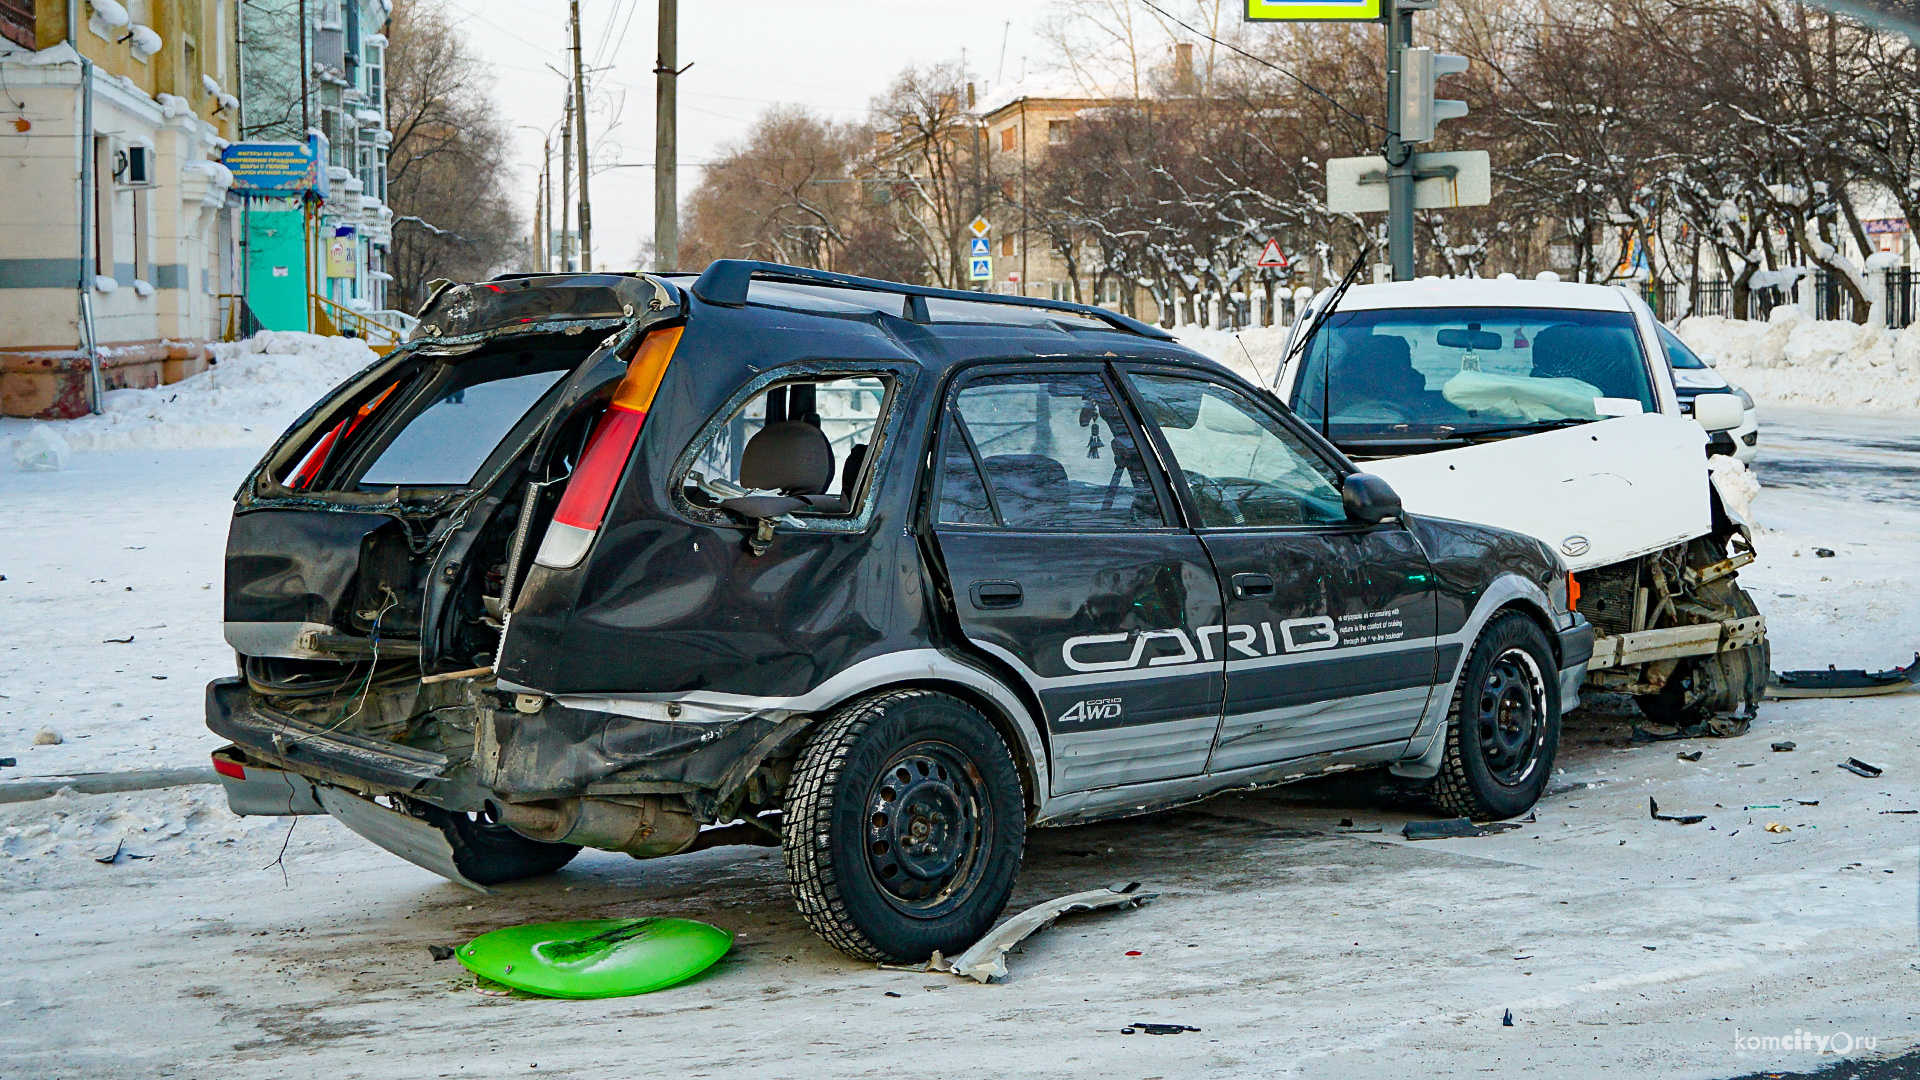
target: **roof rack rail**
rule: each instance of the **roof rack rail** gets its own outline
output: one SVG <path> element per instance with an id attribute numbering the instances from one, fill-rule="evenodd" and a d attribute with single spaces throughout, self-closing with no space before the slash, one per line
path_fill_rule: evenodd
<path id="1" fill-rule="evenodd" d="M 897 294 L 908 298 L 905 315 L 911 322 L 930 323 L 925 300 L 934 299 L 1025 307 L 1056 311 L 1100 320 L 1120 330 L 1161 340 L 1175 340 L 1169 332 L 1104 308 L 1061 301 L 927 287 L 847 275 L 828 271 L 760 261 L 723 259 L 712 262 L 691 286 L 691 291 L 705 303 L 736 307 L 746 304 L 749 284 L 753 278 L 802 284 L 826 285 L 866 291 Z"/>

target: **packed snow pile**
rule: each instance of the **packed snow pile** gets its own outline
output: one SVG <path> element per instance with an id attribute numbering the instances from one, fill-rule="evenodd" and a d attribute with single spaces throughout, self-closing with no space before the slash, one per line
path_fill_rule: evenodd
<path id="1" fill-rule="evenodd" d="M 44 423 L 32 424 L 27 434 L 14 442 L 9 456 L 15 468 L 24 472 L 56 472 L 65 468 L 70 451 L 69 445 L 54 426 Z"/>
<path id="2" fill-rule="evenodd" d="M 319 398 L 378 358 L 361 340 L 286 331 L 262 331 L 247 340 L 214 345 L 215 363 L 210 369 L 174 384 L 150 389 L 113 389 L 102 396 L 102 415 L 33 426 L 14 441 L 23 445 L 41 429 L 53 429 L 72 451 L 263 446 L 269 444 Z M 10 459 L 19 457 L 19 445 L 5 448 Z"/>
<path id="3" fill-rule="evenodd" d="M 1920 409 L 1920 326 L 1897 332 L 1875 323 L 1860 325 L 1845 321 L 1815 320 L 1798 307 L 1775 307 L 1767 321 L 1738 321 L 1716 316 L 1695 316 L 1681 322 L 1675 332 L 1702 356 L 1713 359 L 1720 373 L 1761 401 L 1880 411 Z"/>
<path id="4" fill-rule="evenodd" d="M 17 864 L 49 857 L 111 859 L 117 850 L 121 859 L 144 859 L 167 855 L 200 853 L 212 846 L 242 845 L 262 847 L 277 846 L 287 827 L 283 818 L 238 818 L 227 809 L 224 791 L 214 784 L 108 796 L 91 796 L 65 790 L 48 799 L 0 805 L 0 855 Z"/>
<path id="5" fill-rule="evenodd" d="M 1261 386 L 1271 387 L 1282 359 L 1288 328 L 1281 326 L 1268 327 L 1251 327 L 1236 331 L 1186 327 L 1174 331 L 1180 343 L 1211 358 Z"/>

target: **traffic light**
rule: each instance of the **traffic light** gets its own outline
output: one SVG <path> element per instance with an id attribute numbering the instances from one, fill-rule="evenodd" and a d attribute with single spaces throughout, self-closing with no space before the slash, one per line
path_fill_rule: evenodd
<path id="1" fill-rule="evenodd" d="M 1441 76 L 1468 71 L 1469 61 L 1461 56 L 1434 53 L 1429 47 L 1406 48 L 1402 54 L 1399 132 L 1402 142 L 1413 143 L 1431 141 L 1438 122 L 1467 116 L 1468 107 L 1465 101 L 1435 99 L 1435 82 Z"/>

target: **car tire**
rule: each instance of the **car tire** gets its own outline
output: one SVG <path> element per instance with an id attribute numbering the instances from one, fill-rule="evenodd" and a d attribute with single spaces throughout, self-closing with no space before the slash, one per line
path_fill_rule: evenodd
<path id="1" fill-rule="evenodd" d="M 1560 698 L 1557 668 L 1545 632 L 1525 614 L 1510 611 L 1496 616 L 1481 633 L 1458 680 L 1449 711 L 1445 755 L 1431 789 L 1432 800 L 1446 812 L 1482 821 L 1515 817 L 1531 809 L 1546 789 L 1556 752 L 1560 730 Z"/>
<path id="2" fill-rule="evenodd" d="M 568 864 L 582 850 L 578 845 L 537 841 L 514 832 L 506 826 L 486 819 L 483 815 L 453 812 L 426 803 L 411 803 L 410 808 L 415 815 L 441 831 L 452 846 L 454 864 L 463 875 L 475 883 L 489 886 L 535 877 L 554 872 Z"/>
<path id="3" fill-rule="evenodd" d="M 857 959 L 909 963 L 964 950 L 988 930 L 1010 896 L 1024 847 L 1025 805 L 1020 777 L 1005 741 L 980 711 L 954 697 L 927 690 L 900 690 L 862 699 L 834 711 L 814 732 L 799 756 L 785 803 L 783 845 L 787 874 L 799 909 L 815 932 L 836 948 Z"/>
<path id="4" fill-rule="evenodd" d="M 1634 697 L 1643 715 L 1653 722 L 1688 730 L 1722 715 L 1747 713 L 1762 700 L 1770 675 L 1770 644 L 1764 638 L 1754 644 L 1708 656 L 1685 658 L 1675 669 L 1659 693 Z M 1749 618 L 1760 612 L 1749 594 L 1729 577 L 1702 587 L 1703 598 L 1729 609 L 1736 618 Z M 1714 734 L 1741 734 L 1746 729 L 1743 721 Z"/>

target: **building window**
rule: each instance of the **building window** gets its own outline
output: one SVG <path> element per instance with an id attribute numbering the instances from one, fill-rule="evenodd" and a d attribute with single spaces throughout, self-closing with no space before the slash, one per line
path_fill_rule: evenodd
<path id="1" fill-rule="evenodd" d="M 1000 133 L 1001 151 L 1011 151 L 1016 149 L 1017 131 L 1017 124 L 1003 129 Z"/>
<path id="2" fill-rule="evenodd" d="M 1049 297 L 1056 301 L 1064 301 L 1071 302 L 1073 298 L 1072 282 L 1049 282 Z"/>
<path id="3" fill-rule="evenodd" d="M 1117 277 L 1109 277 L 1103 282 L 1102 291 L 1102 303 L 1109 306 L 1116 306 L 1120 301 L 1120 283 Z"/>
<path id="4" fill-rule="evenodd" d="M 1001 238 L 1000 249 L 1000 255 L 1003 257 L 1012 257 L 1015 253 L 1015 238 L 1010 232 Z"/>
<path id="5" fill-rule="evenodd" d="M 1047 136 L 1049 145 L 1059 145 L 1066 143 L 1071 132 L 1071 121 L 1063 120 L 1048 121 Z"/>
<path id="6" fill-rule="evenodd" d="M 369 44 L 364 47 L 364 68 L 366 75 L 366 91 L 370 107 L 384 114 L 384 51 L 381 47 Z"/>

